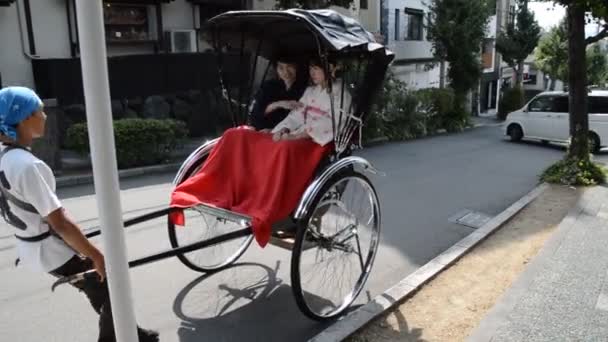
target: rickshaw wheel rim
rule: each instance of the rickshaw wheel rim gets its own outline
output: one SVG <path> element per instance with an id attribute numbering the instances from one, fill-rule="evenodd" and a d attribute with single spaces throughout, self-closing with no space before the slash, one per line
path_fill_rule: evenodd
<path id="1" fill-rule="evenodd" d="M 303 313 L 311 319 L 322 321 L 334 318 L 342 314 L 353 303 L 364 288 L 371 272 L 378 249 L 380 240 L 381 217 L 378 196 L 371 182 L 363 175 L 357 172 L 349 171 L 348 173 L 339 175 L 328 181 L 313 203 L 311 213 L 306 219 L 299 221 L 299 227 L 295 245 L 293 250 L 291 266 L 292 289 L 297 303 Z M 365 271 L 360 274 L 353 287 L 342 299 L 342 303 L 333 310 L 324 313 L 318 312 L 307 303 L 305 291 L 301 282 L 301 257 L 303 245 L 305 242 L 307 226 L 312 216 L 316 211 L 324 195 L 336 184 L 345 179 L 356 179 L 367 187 L 373 207 L 375 221 L 370 242 L 370 249 L 366 256 L 365 267 Z"/>

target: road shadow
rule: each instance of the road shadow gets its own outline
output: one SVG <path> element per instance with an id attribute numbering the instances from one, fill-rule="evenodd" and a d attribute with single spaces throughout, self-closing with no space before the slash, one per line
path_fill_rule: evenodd
<path id="1" fill-rule="evenodd" d="M 415 342 L 428 342 L 422 338 L 423 329 L 411 326 L 408 322 L 406 317 L 400 310 L 391 310 L 389 314 L 381 316 L 367 325 L 365 329 L 344 340 L 346 342 L 377 342 L 392 341 Z M 396 302 L 395 298 L 386 298 L 391 301 Z M 376 311 L 377 309 L 372 306 L 369 310 Z"/>
<path id="2" fill-rule="evenodd" d="M 291 287 L 276 276 L 281 264 L 278 260 L 274 269 L 258 263 L 240 263 L 220 272 L 204 275 L 194 280 L 181 290 L 174 300 L 173 309 L 176 316 L 182 321 L 178 330 L 179 341 L 185 342 L 216 341 L 306 341 L 328 326 L 331 322 L 321 323 L 310 320 L 299 311 L 293 296 Z"/>

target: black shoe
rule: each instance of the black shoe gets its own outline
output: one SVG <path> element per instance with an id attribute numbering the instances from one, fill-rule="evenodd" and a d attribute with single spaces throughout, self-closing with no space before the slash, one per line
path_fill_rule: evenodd
<path id="1" fill-rule="evenodd" d="M 139 342 L 158 342 L 159 340 L 159 335 L 157 331 L 145 329 L 138 327 L 138 334 Z"/>
<path id="2" fill-rule="evenodd" d="M 139 342 L 158 342 L 159 340 L 159 336 L 158 332 L 151 330 L 149 330 L 138 327 L 137 330 Z M 99 337 L 98 342 L 116 342 L 116 338 L 113 336 L 107 336 L 103 337 Z"/>
<path id="3" fill-rule="evenodd" d="M 109 336 L 111 337 L 105 336 L 107 337 L 99 337 L 98 342 L 116 342 L 116 338 L 113 336 Z"/>

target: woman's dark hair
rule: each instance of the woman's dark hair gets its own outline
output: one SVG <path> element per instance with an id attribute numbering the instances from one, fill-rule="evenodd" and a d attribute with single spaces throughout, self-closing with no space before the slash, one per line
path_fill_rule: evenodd
<path id="1" fill-rule="evenodd" d="M 333 57 L 327 57 L 327 61 L 319 56 L 315 56 L 310 59 L 308 64 L 309 66 L 313 66 L 321 68 L 327 75 L 328 71 L 327 69 L 326 71 L 326 61 L 331 66 L 339 67 L 337 60 Z M 342 78 L 342 70 L 339 69 L 334 72 L 332 79 Z"/>

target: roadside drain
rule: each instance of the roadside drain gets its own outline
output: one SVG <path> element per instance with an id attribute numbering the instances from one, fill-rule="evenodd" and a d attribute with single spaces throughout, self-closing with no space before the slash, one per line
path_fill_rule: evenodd
<path id="1" fill-rule="evenodd" d="M 489 221 L 492 217 L 480 212 L 475 211 L 467 209 L 464 209 L 459 212 L 448 219 L 448 221 L 454 223 L 469 227 L 475 229 L 479 228 Z"/>

